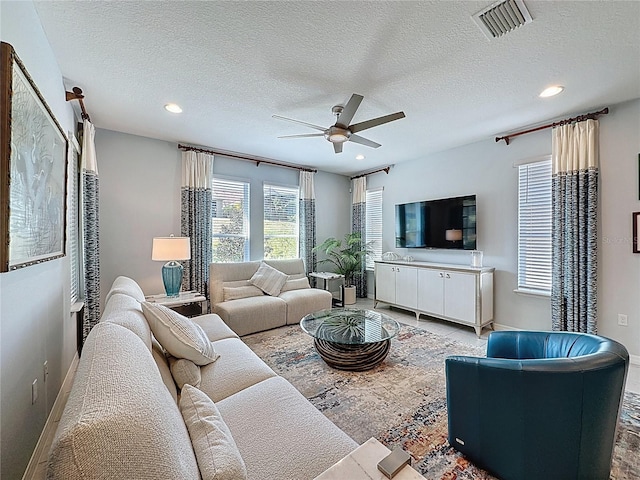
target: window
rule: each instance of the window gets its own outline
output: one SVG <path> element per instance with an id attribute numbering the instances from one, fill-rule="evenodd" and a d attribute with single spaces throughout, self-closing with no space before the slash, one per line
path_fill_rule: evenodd
<path id="1" fill-rule="evenodd" d="M 382 198 L 383 188 L 377 188 L 366 191 L 366 241 L 371 243 L 370 248 L 374 252 L 366 257 L 366 269 L 374 269 L 374 260 L 381 260 L 382 252 Z"/>
<path id="2" fill-rule="evenodd" d="M 82 297 L 80 290 L 81 286 L 80 277 L 80 253 L 79 249 L 80 241 L 79 237 L 80 233 L 79 228 L 79 155 L 79 145 L 72 133 L 69 133 L 70 143 L 69 173 L 68 186 L 69 191 L 68 204 L 68 251 L 70 262 L 70 302 L 72 306 Z"/>
<path id="3" fill-rule="evenodd" d="M 519 198 L 518 221 L 518 289 L 543 293 L 550 293 L 551 286 L 552 250 L 552 198 L 551 179 L 552 169 L 550 156 L 545 160 L 519 165 Z"/>
<path id="4" fill-rule="evenodd" d="M 298 187 L 290 187 L 268 184 L 264 184 L 264 259 L 289 259 L 299 257 L 298 244 L 299 237 L 298 220 L 298 204 L 299 192 Z"/>
<path id="5" fill-rule="evenodd" d="M 212 190 L 213 194 L 212 221 L 213 234 L 212 257 L 214 262 L 240 262 L 249 260 L 249 182 L 239 181 L 214 176 Z"/>

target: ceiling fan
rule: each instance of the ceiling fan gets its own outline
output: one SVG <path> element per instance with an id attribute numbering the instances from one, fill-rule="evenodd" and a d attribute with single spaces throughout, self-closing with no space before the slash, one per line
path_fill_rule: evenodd
<path id="1" fill-rule="evenodd" d="M 396 120 L 406 117 L 403 111 L 349 125 L 354 116 L 364 97 L 354 93 L 345 105 L 337 105 L 332 107 L 332 112 L 337 118 L 335 124 L 327 128 L 277 115 L 273 115 L 273 118 L 279 119 L 307 126 L 322 132 L 323 133 L 317 133 L 281 136 L 277 138 L 294 138 L 317 137 L 324 136 L 326 140 L 332 143 L 336 154 L 342 152 L 344 142 L 350 141 L 370 147 L 377 148 L 382 145 L 367 139 L 355 133 Z"/>

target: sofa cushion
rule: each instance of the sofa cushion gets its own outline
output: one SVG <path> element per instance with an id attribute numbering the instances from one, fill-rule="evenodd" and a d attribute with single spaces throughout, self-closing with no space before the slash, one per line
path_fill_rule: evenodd
<path id="1" fill-rule="evenodd" d="M 170 356 L 169 358 L 170 374 L 173 378 L 172 379 L 180 390 L 183 388 L 186 383 L 195 387 L 200 387 L 201 381 L 201 367 L 186 359 L 180 359 Z"/>
<path id="2" fill-rule="evenodd" d="M 215 405 L 204 393 L 188 384 L 183 387 L 180 402 L 180 409 L 189 433 L 201 475 L 203 480 L 242 480 L 247 478 L 246 468 L 232 435 Z"/>
<path id="3" fill-rule="evenodd" d="M 121 293 L 113 293 L 110 297 L 106 305 L 100 322 L 108 322 L 120 325 L 127 328 L 139 336 L 150 351 L 152 347 L 152 333 L 149 325 L 143 313 L 141 305 L 139 301 L 131 296 Z"/>
<path id="4" fill-rule="evenodd" d="M 307 277 L 299 278 L 294 278 L 294 280 L 290 276 L 283 286 L 280 293 L 283 293 L 287 291 L 310 288 L 310 285 Z"/>
<path id="5" fill-rule="evenodd" d="M 140 302 L 144 301 L 145 297 L 143 292 L 139 285 L 132 279 L 124 276 L 118 276 L 114 281 L 109 292 L 107 294 L 105 298 L 105 304 L 109 302 L 111 295 L 118 293 L 130 296 Z"/>
<path id="6" fill-rule="evenodd" d="M 266 263 L 262 262 L 256 273 L 248 280 L 253 284 L 267 294 L 273 296 L 277 296 L 287 279 L 287 275 L 272 267 Z"/>
<path id="7" fill-rule="evenodd" d="M 247 286 L 229 287 L 223 287 L 223 301 L 227 301 L 258 296 L 263 296 L 264 292 L 256 286 L 252 285 L 245 285 Z"/>
<path id="8" fill-rule="evenodd" d="M 230 430 L 247 467 L 248 477 L 254 480 L 288 480 L 310 479 L 318 475 L 359 446 L 300 394 L 295 388 L 282 377 L 272 377 L 215 403 Z"/>
<path id="9" fill-rule="evenodd" d="M 285 301 L 287 306 L 286 324 L 292 324 L 299 323 L 304 316 L 310 313 L 331 308 L 332 304 L 332 296 L 330 292 L 320 289 L 312 288 L 295 290 L 282 293 L 279 297 Z"/>
<path id="10" fill-rule="evenodd" d="M 205 365 L 214 361 L 218 358 L 212 343 L 198 324 L 194 323 L 187 318 L 172 310 L 162 305 L 147 302 L 143 302 L 142 307 L 144 314 L 155 337 L 168 352 L 175 357 L 188 359 L 199 365 Z"/>
<path id="11" fill-rule="evenodd" d="M 260 331 L 272 329 L 286 324 L 286 314 L 287 306 L 284 300 L 280 298 L 263 295 L 264 296 L 240 299 L 216 304 L 212 308 L 232 330 L 240 336 Z"/>
<path id="12" fill-rule="evenodd" d="M 225 339 L 215 342 L 215 348 L 220 354 L 220 358 L 214 363 L 201 367 L 201 384 L 199 388 L 203 391 L 214 401 L 218 401 L 264 380 L 276 376 L 275 372 L 269 367 L 243 342 L 239 339 Z"/>
<path id="13" fill-rule="evenodd" d="M 164 352 L 161 347 L 157 342 L 154 342 L 152 349 L 153 358 L 157 366 L 163 382 L 167 388 L 175 402 L 178 402 L 176 383 L 175 382 L 166 357 Z"/>
<path id="14" fill-rule="evenodd" d="M 219 315 L 215 314 L 207 314 L 194 317 L 191 318 L 191 321 L 199 325 L 203 330 L 209 339 L 213 342 L 226 338 L 238 338 L 238 335 L 226 325 Z"/>
<path id="15" fill-rule="evenodd" d="M 85 342 L 73 385 L 50 450 L 46 478 L 71 480 L 90 479 L 123 479 L 154 480 L 159 478 L 181 480 L 199 478 L 198 467 L 187 430 L 177 405 L 164 385 L 151 353 L 136 334 L 127 329 L 112 323 L 100 322 L 92 329 Z"/>

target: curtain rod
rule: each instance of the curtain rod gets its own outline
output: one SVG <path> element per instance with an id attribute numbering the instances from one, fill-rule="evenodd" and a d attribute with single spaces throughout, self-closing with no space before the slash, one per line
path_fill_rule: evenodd
<path id="1" fill-rule="evenodd" d="M 66 91 L 66 101 L 78 100 L 81 110 L 81 117 L 83 120 L 87 120 L 91 121 L 90 117 L 85 108 L 84 101 L 83 102 L 84 96 L 82 90 L 78 87 L 73 87 L 72 92 Z"/>
<path id="2" fill-rule="evenodd" d="M 387 175 L 388 174 L 391 168 L 391 166 L 386 166 L 386 167 L 371 171 L 350 177 L 351 180 L 365 176 L 377 173 L 384 171 Z"/>
<path id="3" fill-rule="evenodd" d="M 222 150 L 217 150 L 207 149 L 178 144 L 179 149 L 187 151 L 192 151 L 211 154 L 224 156 L 236 159 L 256 162 L 256 166 L 258 166 L 262 163 L 287 168 L 316 173 L 318 169 L 313 169 L 308 167 L 298 166 L 279 162 L 269 159 L 257 156 L 248 155 L 230 151 Z"/>
<path id="4" fill-rule="evenodd" d="M 551 128 L 575 122 L 580 122 L 589 119 L 595 119 L 599 115 L 605 115 L 609 113 L 608 107 L 602 108 L 602 110 L 581 115 L 575 117 L 562 120 L 549 124 L 526 130 L 495 138 L 496 143 L 503 139 L 508 146 L 511 138 L 545 129 Z"/>

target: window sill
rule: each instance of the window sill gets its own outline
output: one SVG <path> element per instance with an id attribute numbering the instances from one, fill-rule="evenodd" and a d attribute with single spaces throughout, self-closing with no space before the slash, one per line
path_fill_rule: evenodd
<path id="1" fill-rule="evenodd" d="M 82 301 L 75 301 L 71 306 L 70 312 L 71 314 L 80 312 L 84 306 L 84 302 Z"/>
<path id="2" fill-rule="evenodd" d="M 514 290 L 514 293 L 522 295 L 538 297 L 545 297 L 550 298 L 551 294 L 551 293 L 547 291 L 529 289 L 519 288 Z"/>

